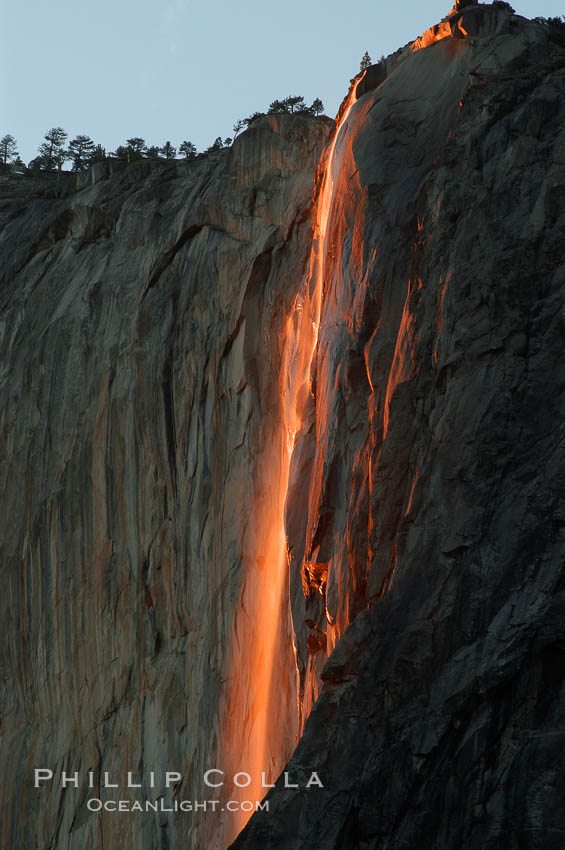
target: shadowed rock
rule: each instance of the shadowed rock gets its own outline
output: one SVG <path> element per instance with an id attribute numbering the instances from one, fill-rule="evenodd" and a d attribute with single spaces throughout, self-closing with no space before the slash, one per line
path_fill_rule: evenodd
<path id="1" fill-rule="evenodd" d="M 305 540 L 316 544 L 329 566 L 324 592 L 328 649 L 337 632 L 342 635 L 323 669 L 321 649 L 308 662 L 311 676 L 320 675 L 325 684 L 287 769 L 301 775 L 317 769 L 325 788 L 294 791 L 278 786 L 269 794 L 270 813 L 258 812 L 232 847 L 236 850 L 460 850 L 495 850 L 524 847 L 561 848 L 565 819 L 563 740 L 565 725 L 564 455 L 562 451 L 565 276 L 561 246 L 565 235 L 565 116 L 563 55 L 540 26 L 496 8 L 476 6 L 459 14 L 474 38 L 444 38 L 415 53 L 402 52 L 386 62 L 392 70 L 374 91 L 365 91 L 351 113 L 337 149 L 341 164 L 328 236 L 333 251 L 327 269 L 317 360 L 314 465 Z M 298 653 L 311 634 L 297 626 Z"/>
<path id="2" fill-rule="evenodd" d="M 459 10 L 457 39 L 441 28 L 375 68 L 339 139 L 313 390 L 292 462 L 285 518 L 291 562 L 289 590 L 294 630 L 274 672 L 278 688 L 277 730 L 297 705 L 295 659 L 300 672 L 300 710 L 323 688 L 288 767 L 299 780 L 317 771 L 325 788 L 286 789 L 282 779 L 234 845 L 239 850 L 495 850 L 528 847 L 562 850 L 564 821 L 565 521 L 563 432 L 565 405 L 564 55 L 542 26 L 495 8 L 478 6 Z M 280 432 L 280 368 L 286 316 L 303 280 L 310 249 L 313 176 L 332 123 L 284 115 L 261 118 L 226 152 L 193 162 L 100 167 L 81 180 L 11 184 L 0 204 L 0 461 L 2 593 L 0 846 L 4 848 L 225 850 L 222 820 L 214 815 L 89 813 L 88 796 L 116 797 L 101 787 L 105 770 L 124 781 L 128 770 L 158 776 L 149 800 L 204 799 L 203 774 L 216 760 L 225 717 L 225 662 L 230 644 L 260 649 L 251 623 L 234 636 L 234 613 L 245 610 L 246 577 L 273 566 L 245 546 L 247 528 L 273 483 L 262 478 L 262 460 Z M 80 773 L 79 789 L 33 788 L 33 767 Z M 294 713 L 277 741 L 277 757 L 292 751 Z M 250 725 L 234 717 L 233 740 L 251 738 Z M 245 670 L 231 687 L 251 695 L 253 684 Z M 180 770 L 183 781 L 167 790 L 163 771 Z"/>

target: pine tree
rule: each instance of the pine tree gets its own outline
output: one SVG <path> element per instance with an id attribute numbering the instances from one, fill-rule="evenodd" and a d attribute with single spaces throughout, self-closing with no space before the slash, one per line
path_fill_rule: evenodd
<path id="1" fill-rule="evenodd" d="M 364 71 L 365 70 L 371 66 L 372 62 L 371 58 L 367 51 L 365 51 L 365 52 L 360 63 L 360 71 Z"/>
<path id="2" fill-rule="evenodd" d="M 176 148 L 172 145 L 170 141 L 166 141 L 165 145 L 159 150 L 164 158 L 168 160 L 176 158 Z"/>
<path id="3" fill-rule="evenodd" d="M 106 153 L 105 148 L 101 145 L 96 145 L 92 153 L 89 158 L 89 164 L 93 164 L 97 162 L 101 162 L 105 161 L 106 157 Z"/>
<path id="4" fill-rule="evenodd" d="M 113 153 L 109 154 L 113 157 L 122 160 L 129 161 L 129 150 L 126 146 L 120 145 L 116 149 Z"/>
<path id="5" fill-rule="evenodd" d="M 287 107 L 287 111 L 293 113 L 296 111 L 301 111 L 306 109 L 306 105 L 303 96 L 288 96 L 283 102 Z"/>
<path id="6" fill-rule="evenodd" d="M 243 120 L 246 126 L 248 127 L 259 118 L 263 117 L 266 113 L 256 111 L 249 116 Z"/>
<path id="7" fill-rule="evenodd" d="M 151 159 L 159 159 L 161 155 L 161 148 L 158 146 L 151 146 L 146 149 L 145 154 L 146 158 Z"/>
<path id="8" fill-rule="evenodd" d="M 38 147 L 39 157 L 35 159 L 41 160 L 43 164 L 43 170 L 61 170 L 63 162 L 69 157 L 64 147 L 68 134 L 60 127 L 55 127 L 48 131 L 44 137 L 45 141 Z"/>
<path id="9" fill-rule="evenodd" d="M 197 153 L 197 149 L 195 145 L 189 140 L 185 140 L 180 144 L 179 149 L 179 153 L 184 154 L 185 158 L 189 160 L 194 159 Z"/>
<path id="10" fill-rule="evenodd" d="M 33 172 L 41 171 L 46 169 L 46 165 L 45 158 L 39 154 L 38 156 L 29 161 L 28 165 L 28 169 Z"/>
<path id="11" fill-rule="evenodd" d="M 269 114 L 285 113 L 289 111 L 287 102 L 284 100 L 275 99 L 270 105 L 268 110 Z"/>
<path id="12" fill-rule="evenodd" d="M 0 140 L 0 160 L 3 165 L 7 165 L 9 160 L 13 158 L 19 157 L 16 140 L 11 134 L 6 134 Z"/>
<path id="13" fill-rule="evenodd" d="M 234 123 L 233 128 L 234 136 L 234 140 L 235 140 L 240 132 L 245 128 L 246 124 L 245 120 L 244 119 L 240 119 Z"/>
<path id="14" fill-rule="evenodd" d="M 303 112 L 311 111 L 305 104 L 304 96 L 289 96 L 282 100 L 276 99 L 269 106 L 268 114 Z"/>
<path id="15" fill-rule="evenodd" d="M 212 153 L 221 150 L 223 146 L 223 142 L 221 137 L 217 137 L 213 143 L 206 149 L 206 153 Z"/>
<path id="16" fill-rule="evenodd" d="M 320 98 L 316 98 L 313 102 L 310 108 L 314 115 L 318 115 L 323 113 L 324 107 L 322 100 Z"/>
<path id="17" fill-rule="evenodd" d="M 127 140 L 126 141 L 128 155 L 127 156 L 128 163 L 130 162 L 142 159 L 146 148 L 145 140 L 139 137 L 134 137 Z"/>
<path id="18" fill-rule="evenodd" d="M 78 135 L 69 143 L 68 156 L 73 162 L 72 171 L 79 171 L 83 170 L 89 166 L 95 148 L 95 144 L 89 136 L 83 135 Z"/>

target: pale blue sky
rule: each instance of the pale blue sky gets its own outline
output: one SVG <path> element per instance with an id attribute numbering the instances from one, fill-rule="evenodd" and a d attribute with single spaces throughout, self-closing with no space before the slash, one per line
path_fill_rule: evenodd
<path id="1" fill-rule="evenodd" d="M 175 145 L 188 138 L 201 150 L 219 136 L 231 136 L 234 121 L 257 110 L 266 110 L 271 100 L 291 94 L 303 94 L 308 102 L 321 96 L 328 114 L 334 116 L 365 49 L 375 61 L 413 39 L 450 10 L 449 0 L 406 1 L 394 3 L 370 0 L 288 0 L 278 5 L 252 0 L 236 2 L 196 0 L 166 0 L 161 4 L 147 0 L 53 0 L 49 4 L 40 0 L 1 0 L 1 65 L 0 135 L 10 133 L 16 137 L 23 160 L 30 161 L 48 128 L 60 125 L 72 136 L 84 132 L 110 151 L 130 137 L 142 136 L 148 144 L 162 145 L 168 138 Z M 514 0 L 515 11 L 528 17 L 564 14 L 565 0 Z"/>

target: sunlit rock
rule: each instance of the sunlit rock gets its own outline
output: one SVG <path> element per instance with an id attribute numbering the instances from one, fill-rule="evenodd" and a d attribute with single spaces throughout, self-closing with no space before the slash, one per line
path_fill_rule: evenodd
<path id="1" fill-rule="evenodd" d="M 283 115 L 261 118 L 227 150 L 191 163 L 108 165 L 67 181 L 8 184 L 1 209 L 0 419 L 1 548 L 6 582 L 0 610 L 5 635 L 1 669 L 1 848 L 224 850 L 248 816 L 93 813 L 85 805 L 90 796 L 109 800 L 108 775 L 135 801 L 140 777 L 148 800 L 159 807 L 213 793 L 220 804 L 249 788 L 269 792 L 270 811 L 256 814 L 233 846 L 258 850 L 387 850 L 540 846 L 560 850 L 565 827 L 560 737 L 564 728 L 563 669 L 564 460 L 562 447 L 565 271 L 563 54 L 543 27 L 493 6 L 462 7 L 354 83 L 333 140 L 331 122 Z M 33 785 L 36 767 L 78 783 Z"/>

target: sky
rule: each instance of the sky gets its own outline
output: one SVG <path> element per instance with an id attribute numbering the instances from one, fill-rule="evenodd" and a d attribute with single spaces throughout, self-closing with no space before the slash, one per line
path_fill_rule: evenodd
<path id="1" fill-rule="evenodd" d="M 133 136 L 143 137 L 148 145 L 162 145 L 169 139 L 175 146 L 187 138 L 201 151 L 219 137 L 233 136 L 233 122 L 256 111 L 266 111 L 273 99 L 302 94 L 308 103 L 320 96 L 327 114 L 333 118 L 366 49 L 374 61 L 414 39 L 451 10 L 450 0 L 405 1 L 397 3 L 369 0 L 287 0 L 277 5 L 260 0 L 218 1 L 208 3 L 204 0 L 99 0 L 95 3 L 82 0 L 0 0 L 0 71 L 3 81 L 0 99 L 0 135 L 13 134 L 25 163 L 34 157 L 46 131 L 61 125 L 71 137 L 85 133 L 109 152 Z M 527 17 L 564 15 L 565 0 L 511 0 L 516 12 Z"/>

